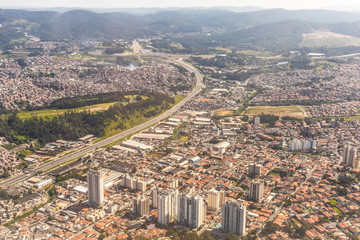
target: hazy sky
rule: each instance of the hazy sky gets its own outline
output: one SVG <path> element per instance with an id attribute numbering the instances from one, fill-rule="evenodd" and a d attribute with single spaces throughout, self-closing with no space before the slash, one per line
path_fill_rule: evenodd
<path id="1" fill-rule="evenodd" d="M 302 1 L 294 0 L 137 0 L 133 1 L 129 0 L 0 0 L 0 8 L 11 7 L 24 7 L 28 8 L 45 7 L 72 7 L 95 8 L 117 8 L 124 7 L 122 8 L 143 7 L 197 7 L 201 6 L 205 7 L 218 6 L 260 6 L 266 8 L 275 8 L 298 9 L 310 9 L 331 7 L 338 6 L 346 7 L 351 10 L 352 6 L 359 6 L 360 4 L 357 0 L 300 0 Z"/>

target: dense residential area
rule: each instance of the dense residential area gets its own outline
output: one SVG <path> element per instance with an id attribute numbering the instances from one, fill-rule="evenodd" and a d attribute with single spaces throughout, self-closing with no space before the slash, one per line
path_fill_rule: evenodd
<path id="1" fill-rule="evenodd" d="M 9 240 L 80 240 L 114 239 L 210 240 L 333 239 L 360 240 L 360 80 L 358 15 L 348 12 L 304 10 L 295 11 L 281 10 L 199 9 L 178 9 L 158 10 L 145 8 L 103 13 L 79 10 L 69 12 L 0 10 L 0 239 Z"/>

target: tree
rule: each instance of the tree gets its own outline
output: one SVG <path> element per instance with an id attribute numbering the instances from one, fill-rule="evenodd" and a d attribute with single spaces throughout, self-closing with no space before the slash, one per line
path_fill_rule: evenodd
<path id="1" fill-rule="evenodd" d="M 102 232 L 99 236 L 99 240 L 100 238 L 102 240 L 106 238 L 106 235 L 103 233 Z"/>
<path id="2" fill-rule="evenodd" d="M 278 224 L 271 222 L 267 222 L 265 225 L 265 226 L 262 231 L 262 234 L 267 235 L 275 233 L 280 227 Z"/>
<path id="3" fill-rule="evenodd" d="M 229 233 L 226 234 L 225 239 L 226 240 L 238 240 L 239 238 L 239 236 L 235 234 L 229 232 Z"/>
<path id="4" fill-rule="evenodd" d="M 284 205 L 282 206 L 287 207 L 291 206 L 292 203 L 290 199 L 287 199 L 284 201 Z"/>
<path id="5" fill-rule="evenodd" d="M 207 231 L 205 231 L 200 235 L 200 239 L 203 240 L 215 240 L 215 238 L 211 236 L 209 231 L 205 230 Z"/>
<path id="6" fill-rule="evenodd" d="M 244 115 L 241 119 L 242 121 L 247 122 L 249 119 L 250 118 L 246 115 Z"/>
<path id="7" fill-rule="evenodd" d="M 337 186 L 336 191 L 340 196 L 344 196 L 348 194 L 348 192 L 346 188 L 342 187 L 338 187 Z"/>

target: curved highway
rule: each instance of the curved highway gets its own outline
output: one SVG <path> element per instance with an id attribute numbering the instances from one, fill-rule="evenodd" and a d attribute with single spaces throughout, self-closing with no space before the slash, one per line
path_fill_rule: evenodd
<path id="1" fill-rule="evenodd" d="M 187 95 L 184 99 L 170 109 L 158 116 L 144 123 L 115 135 L 93 144 L 65 155 L 41 166 L 39 166 L 31 170 L 33 172 L 27 174 L 23 173 L 10 178 L 0 182 L 0 187 L 6 187 L 19 182 L 24 181 L 39 171 L 45 171 L 57 166 L 66 165 L 70 161 L 84 155 L 94 151 L 97 149 L 119 140 L 127 136 L 135 133 L 143 129 L 147 128 L 156 123 L 168 117 L 179 110 L 186 103 L 201 91 L 204 86 L 202 74 L 201 76 L 200 72 L 196 68 L 189 64 L 184 62 L 180 59 L 172 59 L 172 60 L 167 57 L 166 61 L 174 62 L 182 66 L 190 72 L 195 74 L 196 80 L 196 85 L 193 89 L 191 93 Z M 154 55 L 150 52 L 146 51 L 140 51 L 142 50 L 139 45 L 138 51 L 145 55 Z M 155 56 L 161 57 L 158 52 Z"/>

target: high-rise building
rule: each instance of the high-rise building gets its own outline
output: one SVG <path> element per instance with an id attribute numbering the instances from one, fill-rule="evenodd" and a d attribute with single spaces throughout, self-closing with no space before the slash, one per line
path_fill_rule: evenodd
<path id="1" fill-rule="evenodd" d="M 261 174 L 261 172 L 262 166 L 258 164 L 252 163 L 253 164 L 249 164 L 248 167 L 248 173 L 249 177 L 251 177 L 260 176 Z"/>
<path id="2" fill-rule="evenodd" d="M 208 204 L 208 209 L 212 211 L 217 211 L 221 208 L 222 204 L 225 200 L 225 193 L 222 191 L 217 191 L 216 189 L 212 189 L 208 192 L 208 196 L 207 200 Z"/>
<path id="3" fill-rule="evenodd" d="M 143 216 L 149 213 L 149 199 L 146 197 L 142 195 L 137 198 L 133 200 L 133 213 L 139 216 Z"/>
<path id="4" fill-rule="evenodd" d="M 317 147 L 317 141 L 315 140 L 301 140 L 297 139 L 299 140 L 294 140 L 290 141 L 289 146 L 290 150 L 293 151 L 313 150 L 315 150 Z"/>
<path id="5" fill-rule="evenodd" d="M 257 126 L 261 125 L 260 124 L 260 117 L 258 116 L 257 115 L 254 119 L 254 124 Z"/>
<path id="6" fill-rule="evenodd" d="M 158 223 L 163 224 L 161 225 L 166 225 L 169 223 L 174 221 L 177 217 L 178 205 L 177 207 L 178 194 L 178 190 L 168 190 L 166 191 L 160 191 L 158 194 L 158 203 L 157 201 L 158 207 Z"/>
<path id="7" fill-rule="evenodd" d="M 357 156 L 351 163 L 351 167 L 355 170 L 359 170 L 360 168 L 360 156 Z"/>
<path id="8" fill-rule="evenodd" d="M 222 208 L 222 219 L 221 221 L 222 225 L 222 229 L 226 232 L 230 232 L 239 235 L 243 235 L 245 234 L 246 226 L 246 206 L 241 203 L 233 201 L 234 200 L 230 200 L 223 203 Z"/>
<path id="9" fill-rule="evenodd" d="M 347 145 L 344 147 L 343 160 L 343 164 L 353 167 L 354 163 L 355 164 L 357 157 L 357 148 L 349 145 Z"/>
<path id="10" fill-rule="evenodd" d="M 158 194 L 160 190 L 158 189 L 160 188 L 154 188 L 152 191 L 152 204 L 153 208 L 158 208 Z"/>
<path id="11" fill-rule="evenodd" d="M 128 175 L 127 175 L 125 176 L 124 177 L 124 181 L 123 179 L 124 185 L 125 187 L 129 189 L 136 189 L 136 185 L 134 188 L 134 181 L 132 177 Z"/>
<path id="12" fill-rule="evenodd" d="M 185 194 L 185 193 L 179 195 L 178 204 L 178 222 L 182 223 L 188 226 L 196 228 L 201 226 L 203 223 L 205 219 L 206 215 L 206 208 L 204 200 L 200 195 L 196 194 L 189 193 Z"/>
<path id="13" fill-rule="evenodd" d="M 331 119 L 331 128 L 335 128 L 336 126 L 336 120 L 335 119 Z"/>
<path id="14" fill-rule="evenodd" d="M 176 178 L 172 178 L 174 179 L 170 179 L 168 182 L 168 187 L 170 188 L 174 188 L 174 189 L 178 187 L 178 179 Z"/>
<path id="15" fill-rule="evenodd" d="M 259 181 L 254 181 L 250 182 L 249 194 L 249 198 L 254 201 L 259 201 L 263 198 L 264 190 L 264 183 Z"/>
<path id="16" fill-rule="evenodd" d="M 94 206 L 101 206 L 104 200 L 104 185 L 103 174 L 102 170 L 91 169 L 88 174 L 87 176 L 88 190 L 88 201 L 89 205 Z"/>
<path id="17" fill-rule="evenodd" d="M 136 184 L 136 190 L 138 190 L 144 192 L 146 191 L 146 187 L 147 183 L 145 181 L 137 180 L 135 181 L 134 182 L 134 187 Z"/>

